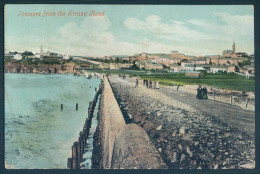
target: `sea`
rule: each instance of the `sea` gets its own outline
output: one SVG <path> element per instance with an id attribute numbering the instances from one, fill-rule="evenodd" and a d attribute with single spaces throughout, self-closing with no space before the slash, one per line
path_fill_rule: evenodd
<path id="1" fill-rule="evenodd" d="M 83 76 L 75 76 L 68 74 L 63 75 L 59 74 L 50 75 L 32 74 L 14 74 L 6 73 L 4 78 L 5 82 L 5 168 L 10 169 L 67 169 L 67 158 L 71 157 L 72 152 L 71 149 L 73 142 L 77 141 L 80 132 L 83 128 L 84 123 L 87 116 L 89 102 L 93 100 L 95 93 L 95 88 L 98 88 L 101 81 L 99 78 L 88 79 Z M 78 103 L 78 110 L 76 110 L 76 103 Z M 63 110 L 61 110 L 61 104 L 63 104 Z"/>

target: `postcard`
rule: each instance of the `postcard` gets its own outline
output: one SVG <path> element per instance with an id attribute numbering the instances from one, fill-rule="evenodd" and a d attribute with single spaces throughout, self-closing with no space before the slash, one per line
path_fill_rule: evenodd
<path id="1" fill-rule="evenodd" d="M 38 4 L 6 4 L 5 9 L 4 24 L 5 34 L 4 73 L 5 85 L 5 169 L 12 169 L 197 169 L 255 169 L 255 106 L 254 5 L 144 5 Z"/>

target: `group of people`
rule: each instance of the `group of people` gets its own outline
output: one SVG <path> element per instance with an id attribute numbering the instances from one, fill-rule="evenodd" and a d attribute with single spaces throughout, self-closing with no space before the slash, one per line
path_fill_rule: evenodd
<path id="1" fill-rule="evenodd" d="M 205 86 L 203 87 L 199 86 L 197 90 L 197 98 L 199 99 L 203 99 L 201 98 L 206 99 L 208 98 L 207 93 L 207 87 Z"/>
<path id="2" fill-rule="evenodd" d="M 126 77 L 126 75 L 123 75 L 119 74 L 119 77 L 123 79 L 127 78 Z"/>
<path id="3" fill-rule="evenodd" d="M 144 79 L 143 82 L 143 86 L 148 87 L 146 88 L 153 89 L 151 88 L 155 89 L 159 89 L 159 83 L 157 81 L 153 81 Z"/>

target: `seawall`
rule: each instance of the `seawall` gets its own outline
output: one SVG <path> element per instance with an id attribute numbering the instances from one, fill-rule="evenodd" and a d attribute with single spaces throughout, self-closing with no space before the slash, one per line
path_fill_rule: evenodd
<path id="1" fill-rule="evenodd" d="M 155 169 L 162 168 L 166 168 L 166 166 L 161 158 L 159 153 L 153 144 L 144 130 L 139 126 L 135 124 L 131 124 L 127 125 L 125 122 L 124 117 L 116 100 L 107 77 L 105 77 L 103 81 L 103 90 L 100 101 L 100 109 L 98 115 L 98 124 L 96 132 L 94 136 L 94 146 L 92 160 L 92 168 L 109 169 L 114 168 L 135 169 L 144 169 L 151 168 Z"/>

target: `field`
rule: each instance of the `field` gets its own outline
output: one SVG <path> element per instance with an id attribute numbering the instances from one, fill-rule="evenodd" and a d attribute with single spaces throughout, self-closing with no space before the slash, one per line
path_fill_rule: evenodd
<path id="1" fill-rule="evenodd" d="M 238 75 L 233 73 L 205 73 L 203 77 L 200 78 L 188 77 L 183 73 L 176 73 L 160 72 L 156 71 L 152 72 L 133 70 L 89 70 L 89 71 L 102 73 L 119 74 L 125 74 L 129 75 L 138 76 L 142 79 L 145 79 L 154 81 L 158 81 L 160 84 L 168 86 L 175 86 L 180 85 L 180 86 L 192 84 L 197 85 L 205 85 L 212 86 L 223 89 L 238 90 L 240 91 L 253 92 L 255 91 L 255 78 L 251 76 L 248 80 L 243 76 Z"/>

